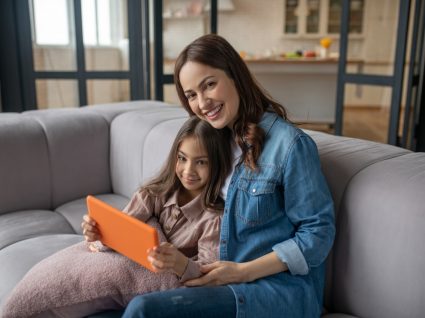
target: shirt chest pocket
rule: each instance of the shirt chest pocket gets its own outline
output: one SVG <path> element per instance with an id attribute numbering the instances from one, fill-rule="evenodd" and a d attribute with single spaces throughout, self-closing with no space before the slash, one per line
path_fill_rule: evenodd
<path id="1" fill-rule="evenodd" d="M 276 198 L 276 182 L 272 180 L 247 179 L 241 178 L 238 182 L 238 192 L 236 212 L 238 219 L 248 226 L 256 226 L 264 224 L 272 220 L 275 213 L 274 202 Z"/>

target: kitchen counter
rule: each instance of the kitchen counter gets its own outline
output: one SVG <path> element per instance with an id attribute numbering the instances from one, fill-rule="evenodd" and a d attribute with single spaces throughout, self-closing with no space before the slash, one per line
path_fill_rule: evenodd
<path id="1" fill-rule="evenodd" d="M 245 59 L 248 66 L 251 71 L 255 76 L 262 87 L 277 101 L 284 105 L 293 121 L 303 123 L 320 123 L 334 125 L 335 117 L 336 91 L 337 82 L 338 60 L 333 58 L 321 59 L 323 58 L 301 58 L 257 59 Z M 348 64 L 356 64 L 361 66 L 362 60 L 349 60 Z"/>

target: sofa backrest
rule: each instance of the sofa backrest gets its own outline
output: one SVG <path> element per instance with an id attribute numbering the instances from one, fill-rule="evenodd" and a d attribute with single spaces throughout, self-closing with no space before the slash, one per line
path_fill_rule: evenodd
<path id="1" fill-rule="evenodd" d="M 124 196 L 129 197 L 142 185 L 155 175 L 161 168 L 167 157 L 173 141 L 179 129 L 189 115 L 180 107 L 159 107 L 148 111 L 128 113 L 123 114 L 114 119 L 111 125 L 111 176 L 113 192 Z"/>
<path id="2" fill-rule="evenodd" d="M 66 111 L 23 114 L 16 117 L 10 118 L 0 116 L 0 213 L 29 209 L 52 209 L 68 201 L 79 198 L 88 193 L 99 193 L 110 192 L 111 186 L 109 171 L 109 124 L 103 117 L 95 113 L 71 110 Z"/>
<path id="3" fill-rule="evenodd" d="M 326 293 L 326 307 L 333 312 L 341 312 L 360 317 L 422 317 L 425 310 L 425 275 L 422 274 L 425 267 L 425 254 L 422 246 L 425 242 L 425 168 L 425 154 L 412 152 L 398 147 L 356 139 L 334 136 L 310 131 L 318 146 L 323 170 L 334 198 L 336 209 L 336 240 L 328 262 Z"/>
<path id="4" fill-rule="evenodd" d="M 9 115 L 5 116 L 0 116 L 0 213 L 26 209 L 48 208 L 51 204 L 51 180 L 49 170 L 49 158 L 47 142 L 43 129 L 39 123 L 31 118 L 24 117 L 20 115 L 12 116 Z"/>

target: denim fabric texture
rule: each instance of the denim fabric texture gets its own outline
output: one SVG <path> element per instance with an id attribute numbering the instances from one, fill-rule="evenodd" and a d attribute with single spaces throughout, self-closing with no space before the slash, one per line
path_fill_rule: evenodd
<path id="1" fill-rule="evenodd" d="M 243 165 L 236 166 L 229 185 L 221 229 L 220 246 L 220 259 L 238 262 L 246 262 L 275 251 L 280 259 L 288 265 L 289 271 L 280 273 L 248 283 L 229 285 L 235 294 L 237 302 L 237 317 L 278 317 L 305 318 L 320 317 L 322 308 L 325 272 L 324 267 L 326 258 L 332 246 L 335 233 L 333 201 L 325 179 L 322 173 L 317 148 L 313 140 L 306 134 L 273 113 L 266 112 L 259 124 L 266 134 L 262 152 L 258 162 L 258 169 L 253 171 Z"/>
<path id="2" fill-rule="evenodd" d="M 196 317 L 205 318 L 233 318 L 236 314 L 236 306 L 234 296 L 232 290 L 226 286 L 213 286 L 209 287 L 201 287 L 181 288 L 151 293 L 135 297 L 128 305 L 122 318 L 145 318 L 149 317 L 162 318 L 192 318 Z"/>

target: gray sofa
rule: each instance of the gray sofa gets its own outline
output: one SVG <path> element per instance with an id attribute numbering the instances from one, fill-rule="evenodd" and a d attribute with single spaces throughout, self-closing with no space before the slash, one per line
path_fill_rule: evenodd
<path id="1" fill-rule="evenodd" d="M 0 304 L 29 269 L 40 260 L 82 239 L 80 225 L 82 217 L 85 213 L 85 195 L 93 194 L 119 208 L 124 206 L 135 189 L 159 169 L 178 129 L 188 115 L 179 107 L 152 101 L 137 101 L 105 105 L 98 105 L 73 109 L 31 111 L 20 114 L 6 113 L 0 114 Z M 335 244 L 328 261 L 325 305 L 327 318 L 358 317 L 425 317 L 425 155 L 382 144 L 308 131 L 318 145 L 323 169 L 334 198 L 336 210 L 337 234 Z M 119 312 L 98 314 L 97 317 L 120 316 Z"/>

